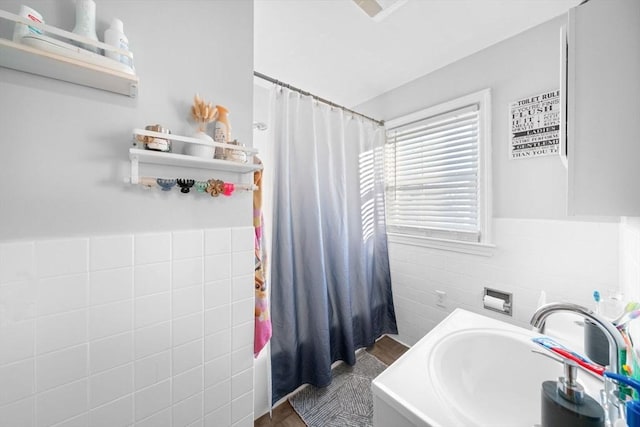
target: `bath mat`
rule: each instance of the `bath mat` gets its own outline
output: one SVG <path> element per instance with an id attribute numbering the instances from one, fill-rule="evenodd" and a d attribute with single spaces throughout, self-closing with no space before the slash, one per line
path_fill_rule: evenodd
<path id="1" fill-rule="evenodd" d="M 371 383 L 374 378 L 386 369 L 386 365 L 365 350 L 357 354 L 355 367 L 342 363 L 332 369 L 332 381 L 330 385 L 324 388 L 317 388 L 313 386 L 308 386 L 289 398 L 289 402 L 308 427 L 363 427 L 372 426 L 373 416 L 373 401 L 371 389 Z"/>

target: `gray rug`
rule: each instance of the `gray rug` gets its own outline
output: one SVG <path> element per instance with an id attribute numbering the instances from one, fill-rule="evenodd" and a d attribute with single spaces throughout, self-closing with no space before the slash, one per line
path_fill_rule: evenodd
<path id="1" fill-rule="evenodd" d="M 308 386 L 289 398 L 289 402 L 298 414 L 309 427 L 365 427 L 372 426 L 373 412 L 373 401 L 371 389 L 371 381 L 385 369 L 386 365 L 366 351 L 362 351 L 357 356 L 355 367 L 342 363 L 332 369 L 332 381 L 330 385 L 324 388 L 317 388 L 313 386 Z"/>

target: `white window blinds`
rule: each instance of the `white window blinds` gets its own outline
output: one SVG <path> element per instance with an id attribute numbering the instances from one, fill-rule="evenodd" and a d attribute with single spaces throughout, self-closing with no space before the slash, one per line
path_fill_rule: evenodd
<path id="1" fill-rule="evenodd" d="M 429 237 L 476 242 L 480 241 L 479 198 L 479 104 L 472 104 L 396 127 L 388 129 L 385 161 L 387 221 L 388 230 L 406 234 L 417 234 Z"/>

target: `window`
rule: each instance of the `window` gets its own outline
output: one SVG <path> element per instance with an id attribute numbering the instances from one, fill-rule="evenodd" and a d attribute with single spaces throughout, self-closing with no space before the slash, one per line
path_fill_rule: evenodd
<path id="1" fill-rule="evenodd" d="M 489 242 L 490 198 L 489 166 L 490 162 L 490 92 L 489 89 L 466 96 L 387 122 L 387 140 L 385 155 L 385 174 L 387 227 L 390 234 L 419 237 L 429 239 L 480 244 Z"/>

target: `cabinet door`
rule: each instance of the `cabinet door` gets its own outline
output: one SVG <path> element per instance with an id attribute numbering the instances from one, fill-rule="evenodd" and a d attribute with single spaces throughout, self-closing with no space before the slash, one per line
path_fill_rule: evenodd
<path id="1" fill-rule="evenodd" d="M 569 11 L 568 39 L 567 100 L 568 214 L 576 215 L 640 216 L 640 0 L 591 0 Z"/>

